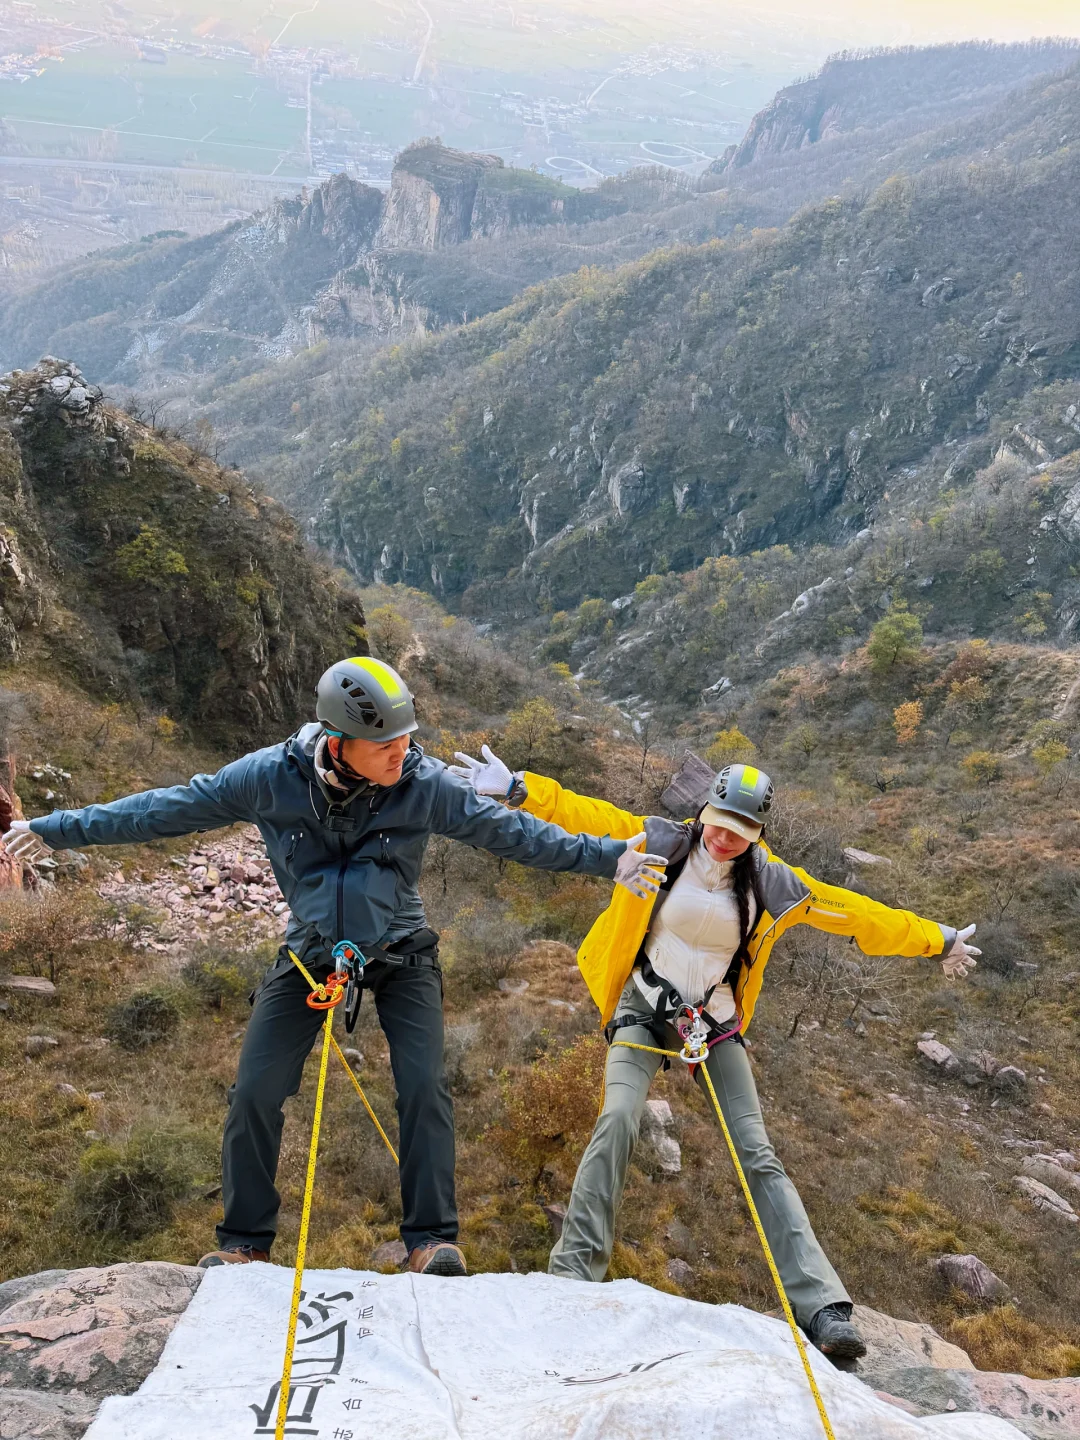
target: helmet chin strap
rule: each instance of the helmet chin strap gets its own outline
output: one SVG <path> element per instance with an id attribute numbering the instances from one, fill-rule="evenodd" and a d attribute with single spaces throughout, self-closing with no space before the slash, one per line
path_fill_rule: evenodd
<path id="1" fill-rule="evenodd" d="M 335 770 L 346 780 L 361 783 L 370 783 L 367 779 L 352 768 L 344 758 L 341 752 L 343 738 L 340 733 L 327 730 L 327 749 Z"/>

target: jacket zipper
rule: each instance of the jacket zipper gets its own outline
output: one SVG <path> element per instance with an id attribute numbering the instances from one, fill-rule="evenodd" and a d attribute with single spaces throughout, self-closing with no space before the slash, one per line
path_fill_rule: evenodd
<path id="1" fill-rule="evenodd" d="M 343 834 L 338 836 L 341 857 L 339 867 L 337 883 L 337 934 L 336 939 L 340 941 L 345 939 L 344 926 L 344 886 L 348 860 L 348 855 Z"/>

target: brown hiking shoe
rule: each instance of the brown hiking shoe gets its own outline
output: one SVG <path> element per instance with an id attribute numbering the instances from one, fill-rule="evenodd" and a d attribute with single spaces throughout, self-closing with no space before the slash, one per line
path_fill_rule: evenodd
<path id="1" fill-rule="evenodd" d="M 438 1242 L 418 1247 L 409 1254 L 406 1270 L 414 1273 L 450 1277 L 466 1276 L 467 1268 L 463 1252 L 457 1245 L 447 1242 Z"/>
<path id="2" fill-rule="evenodd" d="M 207 1269 L 229 1264 L 244 1264 L 269 1261 L 269 1252 L 256 1249 L 250 1246 L 242 1246 L 231 1249 L 224 1249 L 209 1253 L 201 1258 L 197 1267 Z"/>

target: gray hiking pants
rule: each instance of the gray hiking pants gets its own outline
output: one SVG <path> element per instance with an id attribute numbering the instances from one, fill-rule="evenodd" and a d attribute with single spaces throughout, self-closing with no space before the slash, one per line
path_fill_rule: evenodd
<path id="1" fill-rule="evenodd" d="M 804 1327 L 824 1305 L 850 1299 L 816 1238 L 799 1195 L 775 1153 L 765 1129 L 749 1060 L 741 1043 L 731 1039 L 712 1049 L 707 1066 L 795 1316 Z M 651 1082 L 663 1057 L 612 1044 L 607 1057 L 605 1103 L 578 1169 L 561 1235 L 550 1255 L 550 1274 L 598 1282 L 604 1280 L 614 1244 L 616 1214 L 622 1199 L 627 1169 L 635 1146 Z M 617 1014 L 650 1017 L 648 1008 L 631 980 L 620 1000 Z M 655 1046 L 654 1035 L 643 1024 L 618 1029 L 614 1039 Z M 670 1026 L 664 1048 L 679 1050 L 681 1041 Z M 695 1077 L 701 1089 L 706 1089 L 700 1069 Z"/>
<path id="2" fill-rule="evenodd" d="M 216 1232 L 222 1248 L 246 1245 L 269 1251 L 275 1235 L 280 1198 L 275 1182 L 284 1121 L 283 1108 L 286 1098 L 298 1092 L 305 1062 L 319 1036 L 325 1015 L 306 1006 L 307 985 L 284 951 L 259 986 L 241 1050 L 236 1083 L 231 1087 L 222 1148 L 223 1221 Z M 402 1210 L 401 1238 L 409 1250 L 433 1241 L 456 1241 L 458 1229 L 454 1179 L 455 1149 L 453 1108 L 443 1061 L 442 976 L 434 964 L 398 965 L 372 960 L 365 975 L 365 989 L 373 996 L 378 1018 L 388 1042 L 397 1099 Z M 325 980 L 331 966 L 307 961 L 316 980 Z M 370 1123 L 358 1112 L 357 1124 Z"/>

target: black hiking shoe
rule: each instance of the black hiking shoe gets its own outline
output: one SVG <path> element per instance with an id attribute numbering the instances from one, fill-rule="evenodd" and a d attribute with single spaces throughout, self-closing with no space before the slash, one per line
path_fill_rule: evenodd
<path id="1" fill-rule="evenodd" d="M 814 1315 L 807 1329 L 810 1340 L 820 1351 L 832 1359 L 843 1360 L 855 1360 L 865 1356 L 867 1348 L 857 1329 L 851 1322 L 852 1307 L 850 1303 L 842 1302 L 825 1306 Z"/>

